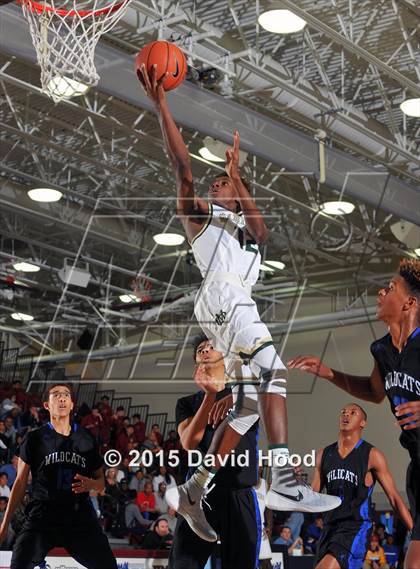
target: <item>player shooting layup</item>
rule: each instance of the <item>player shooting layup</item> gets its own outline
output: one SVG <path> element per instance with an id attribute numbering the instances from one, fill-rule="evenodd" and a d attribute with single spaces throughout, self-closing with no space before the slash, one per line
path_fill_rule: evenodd
<path id="1" fill-rule="evenodd" d="M 204 332 L 212 341 L 215 349 L 224 354 L 228 377 L 239 382 L 234 389 L 234 409 L 216 432 L 208 454 L 224 456 L 237 446 L 240 439 L 259 418 L 258 406 L 264 421 L 271 457 L 286 466 L 273 466 L 271 489 L 267 496 L 267 507 L 278 510 L 325 511 L 337 507 L 340 502 L 338 498 L 317 494 L 295 477 L 293 469 L 288 465 L 286 398 L 287 370 L 274 349 L 271 336 L 266 326 L 261 320 L 255 303 L 251 297 L 251 288 L 258 279 L 261 259 L 258 247 L 266 240 L 268 233 L 263 217 L 242 179 L 239 170 L 239 134 L 235 132 L 233 149 L 227 152 L 226 174 L 215 178 L 208 189 L 209 202 L 198 197 L 194 194 L 193 179 L 188 150 L 170 112 L 162 84 L 166 76 L 157 81 L 155 66 L 149 76 L 143 66 L 139 77 L 149 98 L 153 101 L 160 123 L 167 152 L 177 180 L 177 210 L 204 280 L 195 301 L 195 315 Z M 202 497 L 220 465 L 216 464 L 215 468 L 209 470 L 202 466 L 187 483 L 167 495 L 197 534 L 208 541 L 214 541 L 217 536 L 204 516 L 201 504 Z M 258 378 L 260 385 L 245 385 L 245 380 L 252 380 L 253 376 Z"/>

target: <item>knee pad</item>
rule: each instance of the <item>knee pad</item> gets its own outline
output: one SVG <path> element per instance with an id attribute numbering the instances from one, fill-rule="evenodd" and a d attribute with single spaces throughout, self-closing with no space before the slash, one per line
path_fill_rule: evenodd
<path id="1" fill-rule="evenodd" d="M 260 378 L 260 393 L 272 393 L 286 397 L 287 391 L 287 383 L 288 371 L 282 362 L 272 344 L 266 346 L 255 354 L 250 361 L 250 368 L 255 375 Z"/>
<path id="2" fill-rule="evenodd" d="M 229 426 L 242 436 L 259 420 L 258 403 L 258 397 L 259 385 L 238 384 L 232 388 L 234 407 L 227 417 L 227 422 Z"/>

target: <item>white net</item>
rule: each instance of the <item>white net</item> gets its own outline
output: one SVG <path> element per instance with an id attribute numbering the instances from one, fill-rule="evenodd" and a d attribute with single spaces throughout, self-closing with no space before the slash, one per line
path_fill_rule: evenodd
<path id="1" fill-rule="evenodd" d="M 31 0 L 22 0 L 23 12 L 27 20 L 41 70 L 41 81 L 42 89 L 57 102 L 65 98 L 82 94 L 91 86 L 95 86 L 99 80 L 94 61 L 95 49 L 101 35 L 109 31 L 123 15 L 131 0 L 39 0 L 35 3 Z"/>

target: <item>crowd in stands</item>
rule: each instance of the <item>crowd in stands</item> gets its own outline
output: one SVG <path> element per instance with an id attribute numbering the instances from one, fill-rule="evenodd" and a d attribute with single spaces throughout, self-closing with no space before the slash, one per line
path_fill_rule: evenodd
<path id="1" fill-rule="evenodd" d="M 112 409 L 108 397 L 104 396 L 90 409 L 85 403 L 75 410 L 74 420 L 90 431 L 104 452 L 110 448 L 118 450 L 122 456 L 122 462 L 119 467 L 105 469 L 105 490 L 101 496 L 92 490 L 90 497 L 93 507 L 105 530 L 116 538 L 126 538 L 128 542 L 143 549 L 170 549 L 176 524 L 176 512 L 168 506 L 165 499 L 166 489 L 182 482 L 185 477 L 186 463 L 176 430 L 170 431 L 165 439 L 157 424 L 152 425 L 150 432 L 146 432 L 146 426 L 138 414 L 128 417 L 122 407 Z M 19 447 L 25 433 L 48 422 L 49 417 L 38 397 L 25 392 L 20 381 L 16 380 L 11 385 L 0 387 L 0 524 L 4 515 L 11 489 L 16 477 Z M 323 528 L 322 516 L 315 516 L 294 512 L 289 515 L 283 512 L 274 512 L 270 523 L 265 527 L 272 544 L 286 545 L 290 555 L 314 554 Z M 393 515 L 388 513 L 377 517 L 363 569 L 394 569 L 408 546 L 404 541 L 404 532 L 396 533 Z M 8 537 L 0 549 L 9 549 L 23 520 L 24 503 L 16 512 Z M 134 466 L 130 466 L 133 450 L 150 452 L 156 458 L 144 466 L 141 462 Z M 182 464 L 177 468 L 164 466 L 170 451 L 179 451 Z"/>
<path id="2" fill-rule="evenodd" d="M 405 530 L 398 525 L 394 525 L 394 515 L 387 512 L 382 514 L 375 514 L 375 518 L 363 569 L 394 569 L 398 566 L 402 567 L 402 560 L 408 546 L 408 541 Z M 282 513 L 274 513 L 271 541 L 272 544 L 287 546 L 289 555 L 315 554 L 320 536 L 323 529 L 323 522 L 322 515 L 313 515 L 294 512 L 289 515 Z"/>

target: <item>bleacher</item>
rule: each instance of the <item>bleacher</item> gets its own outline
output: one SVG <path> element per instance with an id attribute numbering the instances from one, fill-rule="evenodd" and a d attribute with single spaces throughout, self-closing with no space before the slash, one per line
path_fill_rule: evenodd
<path id="1" fill-rule="evenodd" d="M 91 407 L 100 401 L 101 397 L 108 396 L 110 405 L 114 411 L 119 407 L 123 407 L 126 416 L 131 417 L 136 414 L 140 415 L 140 420 L 146 424 L 146 432 L 150 432 L 152 424 L 158 424 L 161 432 L 166 438 L 170 430 L 175 429 L 175 422 L 168 419 L 168 413 L 151 413 L 148 404 L 137 404 L 131 396 L 118 397 L 114 389 L 104 389 L 100 382 L 85 382 L 78 376 L 66 376 L 65 368 L 42 364 L 37 365 L 33 357 L 19 357 L 19 350 L 15 348 L 5 348 L 4 343 L 0 341 L 0 382 L 11 383 L 16 380 L 20 380 L 29 393 L 42 394 L 48 384 L 57 381 L 62 381 L 73 384 L 76 407 L 80 407 L 84 403 Z"/>

